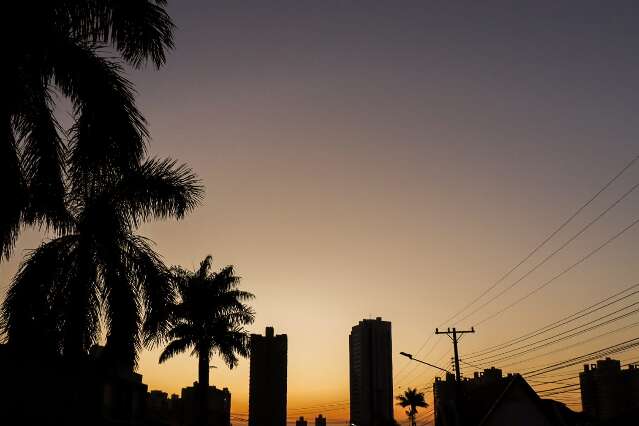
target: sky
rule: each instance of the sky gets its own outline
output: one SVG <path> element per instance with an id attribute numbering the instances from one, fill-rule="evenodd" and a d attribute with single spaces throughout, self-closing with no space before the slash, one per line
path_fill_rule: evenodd
<path id="1" fill-rule="evenodd" d="M 631 193 L 580 236 L 502 296 L 463 321 L 443 323 L 515 265 L 639 153 L 639 131 L 635 114 L 639 110 L 638 5 L 632 1 L 459 1 L 228 1 L 170 0 L 168 9 L 176 24 L 175 45 L 164 68 L 128 72 L 139 93 L 138 104 L 148 120 L 152 137 L 149 154 L 186 162 L 198 173 L 207 191 L 202 205 L 184 220 L 149 223 L 142 228 L 168 264 L 194 268 L 209 253 L 218 267 L 234 264 L 245 289 L 255 293 L 256 322 L 249 330 L 262 334 L 266 325 L 288 335 L 288 415 L 313 417 L 321 412 L 336 423 L 348 419 L 348 333 L 360 319 L 381 316 L 392 324 L 396 392 L 411 386 L 430 389 L 435 370 L 410 364 L 398 351 L 417 353 L 422 359 L 448 368 L 451 345 L 446 336 L 432 336 L 436 326 L 476 327 L 476 334 L 466 335 L 459 346 L 462 356 L 535 329 L 600 300 L 639 281 L 639 225 L 514 308 L 478 325 L 482 320 L 542 284 L 638 218 L 639 191 Z M 635 164 L 541 249 L 493 290 L 506 288 L 569 239 L 639 181 L 639 164 Z M 176 393 L 197 379 L 197 361 L 186 354 L 158 366 L 159 348 L 141 353 L 139 369 L 150 388 Z M 504 371 L 523 371 L 638 336 L 632 317 L 587 335 L 628 327 L 584 344 L 508 367 Z M 215 358 L 210 383 L 232 391 L 232 412 L 239 417 L 246 416 L 248 396 L 248 360 L 231 371 Z M 24 233 L 11 260 L 0 265 L 0 296 L 4 293 L 25 251 L 36 247 L 42 236 L 34 231 Z M 638 351 L 618 355 L 622 360 L 639 359 Z M 576 394 L 559 396 L 573 405 Z"/>

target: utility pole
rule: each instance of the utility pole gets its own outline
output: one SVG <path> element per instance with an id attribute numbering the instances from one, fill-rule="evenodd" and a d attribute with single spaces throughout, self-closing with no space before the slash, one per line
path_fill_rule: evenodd
<path id="1" fill-rule="evenodd" d="M 452 339 L 454 350 L 455 377 L 458 384 L 461 380 L 461 377 L 459 363 L 458 344 L 460 335 L 468 333 L 474 333 L 475 331 L 473 326 L 470 330 L 457 330 L 454 326 L 451 331 L 450 327 L 445 331 L 439 331 L 437 327 L 434 334 L 445 334 Z"/>

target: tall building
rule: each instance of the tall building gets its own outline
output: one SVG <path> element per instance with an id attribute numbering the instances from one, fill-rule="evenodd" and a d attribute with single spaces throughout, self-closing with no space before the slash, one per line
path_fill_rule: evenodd
<path id="1" fill-rule="evenodd" d="M 354 326 L 349 337 L 350 373 L 350 410 L 351 424 L 359 426 L 375 426 L 386 423 L 393 418 L 392 352 L 391 325 L 390 321 L 382 321 L 382 317 L 378 317 L 374 320 L 368 319 L 360 321 L 358 325 Z"/>
<path id="2" fill-rule="evenodd" d="M 596 364 L 584 365 L 584 371 L 579 374 L 583 412 L 605 424 L 611 424 L 620 425 L 625 424 L 626 419 L 633 417 L 635 421 L 639 415 L 639 368 L 630 364 L 626 370 L 622 370 L 620 361 L 608 358 L 604 360 L 598 360 Z"/>
<path id="3" fill-rule="evenodd" d="M 321 414 L 315 418 L 315 426 L 325 426 L 327 425 L 326 420 L 326 418 Z"/>
<path id="4" fill-rule="evenodd" d="M 300 416 L 298 420 L 296 420 L 295 425 L 298 426 L 307 426 L 308 424 L 308 423 L 304 418 L 303 416 Z"/>
<path id="5" fill-rule="evenodd" d="M 267 327 L 265 336 L 252 334 L 250 341 L 251 356 L 250 363 L 249 402 L 249 426 L 286 426 L 287 386 L 287 335 L 275 335 L 273 327 Z"/>

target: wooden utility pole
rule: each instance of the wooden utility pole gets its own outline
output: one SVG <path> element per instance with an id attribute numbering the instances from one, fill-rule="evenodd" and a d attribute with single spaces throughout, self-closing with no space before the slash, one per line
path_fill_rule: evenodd
<path id="1" fill-rule="evenodd" d="M 458 343 L 460 335 L 468 333 L 474 333 L 475 331 L 473 326 L 470 330 L 457 330 L 454 326 L 451 331 L 450 327 L 445 331 L 440 331 L 436 328 L 435 334 L 445 334 L 452 339 L 454 350 L 455 377 L 457 382 L 460 382 L 461 378 L 459 363 Z"/>

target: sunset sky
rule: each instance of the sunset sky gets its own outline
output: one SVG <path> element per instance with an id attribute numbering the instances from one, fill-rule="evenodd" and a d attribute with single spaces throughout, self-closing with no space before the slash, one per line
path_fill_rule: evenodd
<path id="1" fill-rule="evenodd" d="M 149 121 L 152 138 L 149 154 L 175 158 L 192 166 L 207 187 L 203 205 L 183 221 L 155 222 L 141 228 L 169 264 L 194 269 L 205 255 L 212 253 L 216 267 L 234 264 L 245 289 L 255 293 L 256 321 L 250 331 L 262 333 L 268 324 L 288 336 L 288 416 L 325 414 L 330 420 L 348 420 L 348 333 L 360 319 L 381 316 L 392 324 L 396 392 L 410 385 L 430 388 L 435 370 L 407 364 L 398 351 L 417 352 L 437 326 L 476 327 L 477 334 L 464 336 L 460 346 L 462 355 L 531 331 L 639 282 L 639 224 L 600 252 L 509 311 L 487 322 L 477 323 L 556 275 L 639 217 L 639 189 L 627 197 L 576 240 L 500 298 L 463 321 L 441 324 L 515 265 L 639 153 L 639 4 L 635 1 L 356 1 L 336 0 L 238 1 L 170 0 L 169 11 L 177 25 L 176 46 L 162 70 L 147 69 L 129 73 L 139 93 L 138 104 Z M 638 162 L 491 294 L 512 284 L 639 181 Z M 184 355 L 158 366 L 159 349 L 141 353 L 139 369 L 150 388 L 177 393 L 197 378 L 197 360 Z M 563 347 L 627 325 L 626 329 L 546 357 L 507 367 L 505 371 L 522 371 L 639 336 L 638 315 L 564 343 Z M 210 383 L 231 390 L 234 416 L 247 416 L 248 360 L 231 371 L 215 358 Z M 25 250 L 37 247 L 41 235 L 34 231 L 23 234 L 12 259 L 0 265 L 0 294 L 2 298 Z M 445 336 L 432 336 L 418 357 L 448 368 L 451 344 Z M 639 358 L 639 349 L 614 356 L 628 362 Z M 396 409 L 397 419 L 406 420 L 402 409 Z"/>

